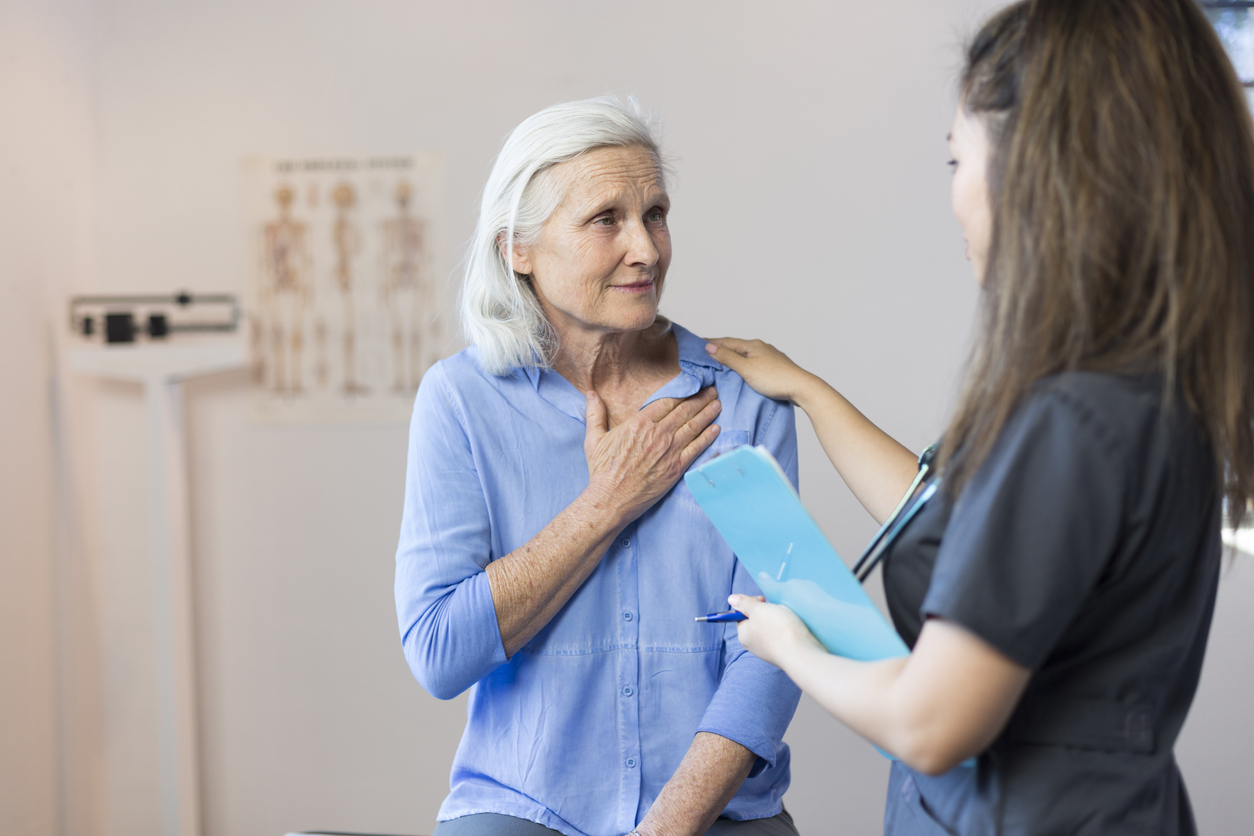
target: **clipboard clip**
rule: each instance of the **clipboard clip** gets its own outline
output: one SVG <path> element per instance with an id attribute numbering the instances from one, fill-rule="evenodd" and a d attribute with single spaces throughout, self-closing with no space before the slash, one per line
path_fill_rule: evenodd
<path id="1" fill-rule="evenodd" d="M 704 470 L 704 464 L 696 469 L 698 473 L 702 476 L 712 488 L 716 487 L 714 482 Z M 743 477 L 744 473 L 743 469 L 737 466 L 736 470 L 737 474 Z M 709 461 L 712 461 L 722 455 L 724 451 L 715 454 Z"/>

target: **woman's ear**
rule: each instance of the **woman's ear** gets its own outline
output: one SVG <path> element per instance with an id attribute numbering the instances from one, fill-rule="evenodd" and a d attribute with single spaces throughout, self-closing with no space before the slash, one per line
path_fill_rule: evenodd
<path id="1" fill-rule="evenodd" d="M 533 272 L 533 268 L 528 247 L 515 241 L 512 254 L 512 269 L 517 273 L 523 275 L 529 275 Z M 497 245 L 503 259 L 509 260 L 510 254 L 506 245 L 505 233 L 501 232 L 497 238 Z"/>

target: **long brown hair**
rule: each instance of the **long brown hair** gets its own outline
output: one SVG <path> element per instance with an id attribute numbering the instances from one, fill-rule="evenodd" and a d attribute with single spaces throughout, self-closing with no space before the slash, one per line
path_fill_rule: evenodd
<path id="1" fill-rule="evenodd" d="M 1230 509 L 1239 519 L 1254 496 L 1254 128 L 1242 89 L 1214 31 L 1194 0 L 1022 0 L 992 17 L 970 44 L 962 84 L 962 105 L 985 126 L 990 142 L 989 176 L 993 226 L 978 335 L 966 382 L 940 454 L 954 496 L 984 460 L 1009 417 L 1041 377 L 1077 369 L 1123 373 L 1161 371 L 1167 405 L 1180 398 L 1207 433 L 1219 464 Z"/>

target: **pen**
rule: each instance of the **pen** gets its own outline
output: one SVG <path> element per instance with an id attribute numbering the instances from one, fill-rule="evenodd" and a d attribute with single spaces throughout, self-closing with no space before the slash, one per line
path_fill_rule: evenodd
<path id="1" fill-rule="evenodd" d="M 735 622 L 745 620 L 747 618 L 743 613 L 734 610 L 730 611 L 710 614 L 696 617 L 694 621 L 701 622 L 712 623 Z"/>

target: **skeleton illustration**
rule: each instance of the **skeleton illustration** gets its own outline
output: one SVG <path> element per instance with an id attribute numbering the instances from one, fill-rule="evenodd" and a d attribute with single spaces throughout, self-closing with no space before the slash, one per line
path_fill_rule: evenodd
<path id="1" fill-rule="evenodd" d="M 357 381 L 355 349 L 356 331 L 356 315 L 353 297 L 353 261 L 361 248 L 361 241 L 358 229 L 349 216 L 357 201 L 356 191 L 349 183 L 343 182 L 331 192 L 331 199 L 336 207 L 336 220 L 333 227 L 332 237 L 336 255 L 335 279 L 341 292 L 344 314 L 343 336 L 344 370 L 343 389 L 345 393 L 351 394 L 364 391 Z"/>
<path id="2" fill-rule="evenodd" d="M 266 312 L 273 369 L 272 386 L 278 392 L 297 393 L 302 391 L 302 358 L 305 313 L 313 299 L 313 288 L 307 224 L 292 218 L 291 211 L 294 195 L 290 186 L 280 185 L 273 194 L 279 207 L 279 218 L 263 227 L 262 272 L 266 282 L 262 290 L 262 307 Z M 254 340 L 264 340 L 264 328 L 258 327 L 253 330 Z M 264 378 L 266 369 L 262 366 L 254 368 L 254 374 Z M 258 350 L 254 355 L 261 357 L 264 353 Z"/>
<path id="3" fill-rule="evenodd" d="M 443 287 L 435 278 L 443 273 L 440 156 L 426 152 L 412 155 L 300 158 L 254 156 L 245 160 L 250 261 L 246 317 L 253 348 L 254 417 L 265 422 L 392 420 L 392 416 L 409 416 L 419 382 L 446 346 L 442 323 Z"/>
<path id="4" fill-rule="evenodd" d="M 426 222 L 408 213 L 413 187 L 404 179 L 397 184 L 394 197 L 397 208 L 396 216 L 382 222 L 382 292 L 391 332 L 394 376 L 393 389 L 398 392 L 416 389 L 425 368 L 423 360 L 423 318 L 430 315 L 426 289 L 429 283 L 427 263 Z"/>

